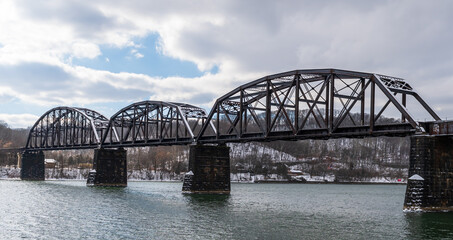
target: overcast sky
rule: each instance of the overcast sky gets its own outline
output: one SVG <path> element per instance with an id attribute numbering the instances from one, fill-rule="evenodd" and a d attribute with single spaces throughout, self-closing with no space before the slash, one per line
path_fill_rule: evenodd
<path id="1" fill-rule="evenodd" d="M 297 69 L 322 68 L 336 68 L 385 74 L 405 78 L 439 114 L 443 118 L 453 118 L 453 1 L 429 1 L 423 0 L 393 1 L 245 1 L 241 0 L 207 1 L 137 1 L 23 0 L 0 0 L 0 118 L 13 127 L 26 127 L 31 125 L 48 109 L 58 106 L 73 106 L 91 108 L 109 117 L 115 112 L 133 102 L 150 99 L 183 102 L 201 106 L 209 110 L 214 100 L 239 85 L 269 74 Z"/>

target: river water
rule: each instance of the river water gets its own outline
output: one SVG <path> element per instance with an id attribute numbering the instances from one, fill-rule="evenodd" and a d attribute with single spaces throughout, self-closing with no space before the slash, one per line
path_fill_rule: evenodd
<path id="1" fill-rule="evenodd" d="M 183 195 L 181 191 L 182 183 L 141 182 L 129 182 L 127 188 L 104 188 L 86 187 L 84 181 L 54 181 L 36 182 L 14 181 L 0 181 L 0 239 L 324 239 L 453 239 L 453 213 L 403 213 L 402 208 L 405 189 L 404 185 L 269 184 L 232 184 L 231 196 L 213 195 Z"/>

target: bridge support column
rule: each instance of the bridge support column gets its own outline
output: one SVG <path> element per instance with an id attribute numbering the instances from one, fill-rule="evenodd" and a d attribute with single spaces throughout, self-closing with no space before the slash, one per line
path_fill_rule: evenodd
<path id="1" fill-rule="evenodd" d="M 185 175 L 182 192 L 189 193 L 225 194 L 230 194 L 230 165 L 229 150 L 230 148 L 225 145 L 215 146 L 196 145 L 190 146 L 189 161 L 189 173 Z"/>
<path id="2" fill-rule="evenodd" d="M 41 181 L 45 180 L 45 170 L 44 153 L 41 151 L 25 151 L 22 153 L 21 160 L 21 180 L 34 180 Z"/>
<path id="3" fill-rule="evenodd" d="M 93 165 L 95 171 L 91 171 L 87 181 L 87 185 L 92 186 L 102 186 L 123 187 L 127 187 L 127 151 L 122 148 L 118 149 L 95 149 L 94 154 L 94 167 Z"/>
<path id="4" fill-rule="evenodd" d="M 411 140 L 409 176 L 407 187 L 404 206 L 404 210 L 415 211 L 453 211 L 453 138 L 441 136 L 412 136 Z"/>

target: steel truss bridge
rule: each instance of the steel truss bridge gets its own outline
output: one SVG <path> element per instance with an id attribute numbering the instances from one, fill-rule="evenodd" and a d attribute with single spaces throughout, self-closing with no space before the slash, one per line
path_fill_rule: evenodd
<path id="1" fill-rule="evenodd" d="M 178 145 L 256 141 L 321 139 L 348 137 L 389 136 L 404 136 L 427 132 L 425 123 L 417 121 L 411 113 L 423 110 L 435 121 L 441 120 L 432 109 L 404 79 L 377 74 L 331 69 L 298 70 L 267 76 L 238 87 L 218 99 L 209 114 L 203 109 L 189 104 L 157 101 L 145 101 L 132 104 L 122 109 L 109 118 L 93 110 L 74 107 L 56 107 L 43 114 L 31 128 L 25 150 L 49 150 L 105 148 L 171 145 Z M 398 121 L 383 117 L 391 108 L 402 116 Z M 408 109 L 407 104 L 409 100 L 415 102 L 414 109 Z"/>

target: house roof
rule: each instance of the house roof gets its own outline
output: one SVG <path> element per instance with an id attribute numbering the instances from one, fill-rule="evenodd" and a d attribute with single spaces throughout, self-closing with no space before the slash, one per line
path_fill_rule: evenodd
<path id="1" fill-rule="evenodd" d="M 54 159 L 45 159 L 45 161 L 44 159 L 45 163 L 56 163 L 58 162 Z"/>

